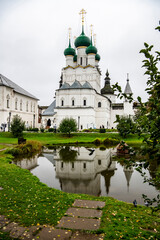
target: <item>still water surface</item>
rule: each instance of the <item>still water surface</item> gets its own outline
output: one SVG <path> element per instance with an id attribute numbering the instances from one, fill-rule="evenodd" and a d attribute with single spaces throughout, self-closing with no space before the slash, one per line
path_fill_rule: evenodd
<path id="1" fill-rule="evenodd" d="M 37 156 L 31 159 L 25 159 L 16 162 L 17 165 L 23 168 L 29 169 L 33 175 L 36 175 L 40 180 L 42 182 L 46 184 L 50 187 L 71 193 L 80 193 L 89 194 L 97 196 L 110 196 L 123 201 L 132 202 L 135 198 L 139 204 L 145 204 L 142 198 L 142 194 L 145 194 L 151 198 L 155 197 L 159 192 L 157 189 L 147 183 L 143 183 L 143 179 L 140 174 L 132 167 L 128 168 L 124 165 L 122 166 L 119 162 L 115 161 L 113 156 L 116 150 L 112 148 L 106 149 L 78 147 L 60 147 L 53 150 L 46 149 L 39 157 Z M 146 175 L 150 176 L 150 172 L 146 171 Z"/>

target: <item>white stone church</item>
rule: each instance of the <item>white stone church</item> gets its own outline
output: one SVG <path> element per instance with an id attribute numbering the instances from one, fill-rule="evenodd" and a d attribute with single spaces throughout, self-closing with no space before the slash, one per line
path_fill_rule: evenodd
<path id="1" fill-rule="evenodd" d="M 113 128 L 117 125 L 113 122 L 116 120 L 116 115 L 127 115 L 134 116 L 134 108 L 133 103 L 129 103 L 125 98 L 123 103 L 116 103 L 116 97 L 110 85 L 110 80 L 108 70 L 106 73 L 104 88 L 101 88 L 101 72 L 99 66 L 100 56 L 97 49 L 94 45 L 92 39 L 92 33 L 90 38 L 84 34 L 84 10 L 81 11 L 82 17 L 82 31 L 79 37 L 74 40 L 75 49 L 71 45 L 70 33 L 69 36 L 69 45 L 64 51 L 64 55 L 66 59 L 66 66 L 62 69 L 61 78 L 59 86 L 55 93 L 55 99 L 42 115 L 42 123 L 43 127 L 49 126 L 54 127 L 58 127 L 62 119 L 66 118 L 66 117 L 75 119 L 79 130 L 91 128 L 99 128 L 103 126 L 105 128 Z M 129 79 L 127 79 L 127 83 L 125 88 L 124 93 L 128 94 L 132 94 L 131 88 L 129 83 Z"/>

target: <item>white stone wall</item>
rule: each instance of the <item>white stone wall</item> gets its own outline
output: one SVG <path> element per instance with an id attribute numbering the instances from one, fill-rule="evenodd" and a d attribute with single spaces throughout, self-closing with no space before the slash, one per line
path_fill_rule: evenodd
<path id="1" fill-rule="evenodd" d="M 2 123 L 3 124 L 6 124 L 7 126 L 6 130 L 8 130 L 8 123 L 12 121 L 14 115 L 18 114 L 22 119 L 24 121 L 25 121 L 26 126 L 37 127 L 38 123 L 38 100 L 22 95 L 13 91 L 13 89 L 4 86 L 0 86 L 0 127 Z M 9 120 L 9 117 L 9 113 L 11 113 L 11 116 Z M 27 109 L 27 101 L 28 103 L 28 112 Z M 7 99 L 8 101 L 8 106 L 7 103 Z"/>

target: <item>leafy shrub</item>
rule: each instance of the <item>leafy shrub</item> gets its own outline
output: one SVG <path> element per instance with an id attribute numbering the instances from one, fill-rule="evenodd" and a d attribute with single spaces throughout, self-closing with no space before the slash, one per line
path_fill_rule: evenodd
<path id="1" fill-rule="evenodd" d="M 11 131 L 14 137 L 22 137 L 23 135 L 23 133 L 25 126 L 24 120 L 23 122 L 21 118 L 19 115 L 15 115 L 13 118 L 13 119 L 11 123 Z"/>
<path id="2" fill-rule="evenodd" d="M 37 141 L 27 141 L 27 143 L 25 144 L 21 144 L 15 147 L 16 148 L 11 148 L 6 150 L 6 153 L 12 154 L 12 155 L 17 157 L 18 156 L 31 155 L 35 153 L 40 151 L 42 147 L 41 143 Z"/>
<path id="3" fill-rule="evenodd" d="M 116 117 L 116 121 L 114 121 L 118 123 L 117 125 L 117 129 L 122 137 L 124 137 L 124 138 L 128 136 L 129 134 L 134 133 L 135 133 L 136 127 L 135 123 L 133 121 L 130 117 L 126 116 L 121 116 L 121 118 L 118 114 Z"/>
<path id="4" fill-rule="evenodd" d="M 93 143 L 98 146 L 101 144 L 101 140 L 97 138 L 97 139 L 94 140 Z"/>
<path id="5" fill-rule="evenodd" d="M 64 118 L 61 122 L 59 128 L 59 130 L 60 132 L 69 134 L 69 138 L 71 133 L 72 132 L 76 132 L 77 130 L 77 124 L 75 119 L 71 118 Z"/>
<path id="6" fill-rule="evenodd" d="M 106 131 L 106 129 L 104 128 L 100 128 L 99 132 L 101 133 L 105 133 Z"/>
<path id="7" fill-rule="evenodd" d="M 39 130 L 43 133 L 44 132 L 44 128 L 42 128 Z"/>
<path id="8" fill-rule="evenodd" d="M 54 128 L 50 128 L 49 127 L 48 132 L 54 132 Z"/>
<path id="9" fill-rule="evenodd" d="M 103 140 L 103 144 L 106 145 L 112 145 L 117 144 L 120 142 L 118 141 L 120 140 L 107 138 Z"/>

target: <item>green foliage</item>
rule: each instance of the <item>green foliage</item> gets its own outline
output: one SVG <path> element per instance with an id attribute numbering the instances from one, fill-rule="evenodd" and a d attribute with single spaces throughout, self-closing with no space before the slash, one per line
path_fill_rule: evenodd
<path id="1" fill-rule="evenodd" d="M 131 118 L 127 116 L 121 116 L 121 117 L 118 115 L 116 115 L 116 121 L 114 121 L 118 123 L 117 125 L 117 129 L 122 137 L 126 138 L 129 134 L 134 133 L 135 133 L 136 128 L 135 124 L 132 119 L 133 118 Z"/>
<path id="2" fill-rule="evenodd" d="M 101 139 L 97 139 L 99 138 L 96 139 L 92 142 L 97 146 L 99 146 L 101 143 Z"/>
<path id="3" fill-rule="evenodd" d="M 12 154 L 15 157 L 19 157 L 23 156 L 23 157 L 27 155 L 28 156 L 29 154 L 29 156 L 34 154 L 40 151 L 42 147 L 41 143 L 37 141 L 27 141 L 27 143 L 25 144 L 21 144 L 13 148 L 10 148 L 6 150 L 6 153 Z"/>
<path id="4" fill-rule="evenodd" d="M 110 138 L 107 138 L 103 140 L 103 143 L 105 146 L 110 145 L 118 144 L 119 142 L 119 140 Z"/>
<path id="5" fill-rule="evenodd" d="M 14 137 L 22 137 L 23 135 L 23 131 L 25 127 L 25 123 L 24 123 L 19 115 L 15 115 L 13 118 L 12 122 L 11 123 L 11 131 Z"/>
<path id="6" fill-rule="evenodd" d="M 100 128 L 99 132 L 101 133 L 105 133 L 106 131 L 106 129 L 104 128 Z"/>
<path id="7" fill-rule="evenodd" d="M 49 127 L 48 132 L 54 132 L 54 128 L 50 128 Z"/>
<path id="8" fill-rule="evenodd" d="M 77 130 L 77 124 L 75 119 L 71 118 L 64 118 L 61 122 L 59 127 L 59 131 L 63 133 L 69 134 L 69 138 L 71 133 L 72 132 L 76 132 Z"/>

